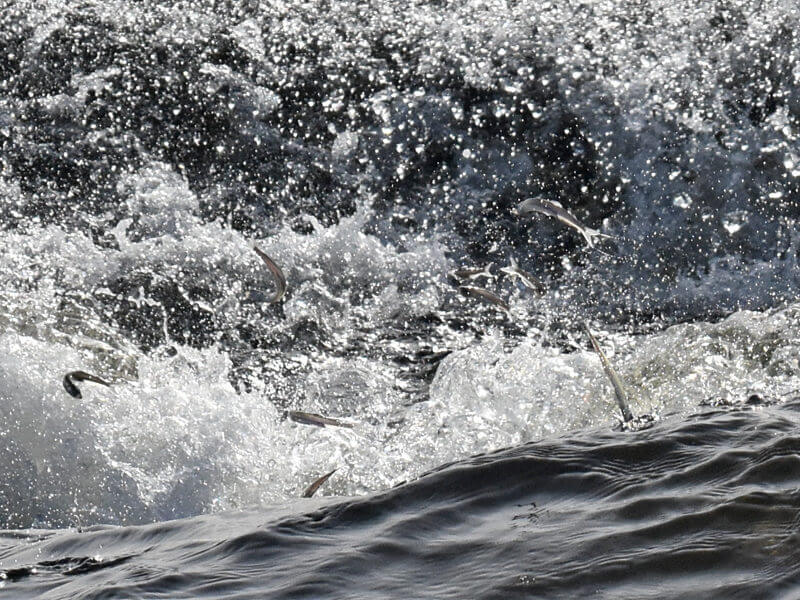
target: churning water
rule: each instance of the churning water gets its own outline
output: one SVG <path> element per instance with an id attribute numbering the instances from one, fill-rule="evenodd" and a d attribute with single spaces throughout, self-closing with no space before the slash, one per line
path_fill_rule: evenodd
<path id="1" fill-rule="evenodd" d="M 0 7 L 0 582 L 0 596 L 60 598 L 576 598 L 794 597 L 799 593 L 800 249 L 800 16 L 794 1 L 477 1 L 406 3 L 391 1 L 17 1 Z M 538 196 L 559 202 L 579 220 L 611 237 L 588 249 L 576 230 L 543 215 L 519 216 L 512 210 L 522 199 Z M 628 388 L 637 423 L 622 426 L 613 390 L 582 328 L 586 321 Z M 276 285 L 252 244 L 276 260 L 289 284 L 283 300 L 271 304 Z M 317 413 L 354 426 L 319 428 L 287 418 L 292 410 Z M 67 393 L 61 379 L 76 369 L 101 377 L 109 386 L 79 381 L 80 398 Z M 508 310 L 459 291 L 459 283 L 487 290 L 508 304 Z M 503 270 L 513 258 L 544 290 L 531 289 Z M 454 269 L 488 267 L 490 275 L 458 282 Z M 314 479 L 335 469 L 313 499 L 300 498 Z"/>

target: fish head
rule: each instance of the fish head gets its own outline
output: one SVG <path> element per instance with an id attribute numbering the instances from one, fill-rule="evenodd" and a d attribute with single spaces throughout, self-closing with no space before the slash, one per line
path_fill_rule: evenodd
<path id="1" fill-rule="evenodd" d="M 67 375 L 62 379 L 64 389 L 73 397 L 78 399 L 82 399 L 82 394 L 79 388 L 74 383 L 69 375 Z"/>

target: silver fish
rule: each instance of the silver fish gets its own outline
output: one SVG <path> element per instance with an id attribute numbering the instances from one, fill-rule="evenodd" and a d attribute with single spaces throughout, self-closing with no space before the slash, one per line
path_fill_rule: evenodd
<path id="1" fill-rule="evenodd" d="M 317 479 L 303 492 L 302 497 L 304 498 L 308 498 L 312 497 L 317 490 L 338 470 L 336 468 L 330 472 L 322 476 Z"/>
<path id="2" fill-rule="evenodd" d="M 612 384 L 618 404 L 623 416 L 624 423 L 633 420 L 634 416 L 629 406 L 629 400 L 628 395 L 621 380 L 611 365 L 605 354 L 600 347 L 598 342 L 589 329 L 588 325 L 584 322 L 584 328 L 590 340 L 595 351 L 599 356 L 605 372 Z"/>
<path id="3" fill-rule="evenodd" d="M 335 426 L 349 428 L 353 428 L 353 424 L 348 423 L 335 419 L 323 416 L 315 413 L 311 413 L 300 411 L 289 411 L 288 414 L 289 419 L 300 424 L 312 425 L 320 427 Z"/>
<path id="4" fill-rule="evenodd" d="M 263 261 L 274 278 L 276 286 L 276 291 L 269 303 L 275 303 L 281 300 L 287 289 L 287 282 L 283 273 L 279 266 L 265 253 L 261 249 L 254 245 L 253 244 L 253 249 Z"/>
<path id="5" fill-rule="evenodd" d="M 464 296 L 478 299 L 498 307 L 507 312 L 509 311 L 509 306 L 505 301 L 495 294 L 485 289 L 469 286 L 459 286 L 459 292 Z"/>
<path id="6" fill-rule="evenodd" d="M 494 279 L 495 276 L 491 273 L 491 269 L 494 263 L 490 263 L 483 268 L 476 268 L 464 267 L 453 270 L 447 274 L 458 280 L 473 280 L 481 277 L 485 277 L 488 279 Z"/>
<path id="7" fill-rule="evenodd" d="M 534 213 L 538 213 L 555 218 L 568 226 L 573 228 L 581 234 L 590 248 L 595 248 L 595 238 L 609 238 L 613 236 L 601 233 L 597 230 L 588 227 L 583 224 L 563 207 L 559 202 L 549 200 L 542 198 L 528 198 L 520 203 L 514 210 L 517 215 L 523 217 L 528 216 Z"/>
<path id="8" fill-rule="evenodd" d="M 538 292 L 544 292 L 546 289 L 542 283 L 524 270 L 520 268 L 516 260 L 513 256 L 509 256 L 509 266 L 500 268 L 500 271 L 509 276 L 514 278 L 518 278 L 523 285 Z"/>
<path id="9" fill-rule="evenodd" d="M 76 382 L 89 381 L 109 387 L 109 383 L 94 375 L 79 370 L 67 373 L 63 379 L 63 387 L 73 397 L 80 399 L 82 398 L 82 394 L 79 388 L 77 387 Z"/>

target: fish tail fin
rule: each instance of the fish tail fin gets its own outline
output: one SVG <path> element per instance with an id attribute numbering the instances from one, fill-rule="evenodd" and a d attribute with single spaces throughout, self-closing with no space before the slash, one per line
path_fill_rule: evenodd
<path id="1" fill-rule="evenodd" d="M 586 241 L 588 246 L 594 248 L 595 246 L 595 241 L 598 239 L 610 239 L 614 237 L 614 236 L 600 232 L 599 230 L 587 227 L 583 227 L 580 231 Z"/>
<path id="2" fill-rule="evenodd" d="M 500 271 L 509 277 L 514 278 L 518 276 L 518 271 L 517 273 L 518 267 L 515 259 L 512 254 L 509 258 L 509 262 L 507 266 L 500 268 Z"/>
<path id="3" fill-rule="evenodd" d="M 597 246 L 592 246 L 592 249 L 597 252 L 605 256 L 609 257 L 613 257 L 614 256 L 610 253 L 601 249 Z"/>

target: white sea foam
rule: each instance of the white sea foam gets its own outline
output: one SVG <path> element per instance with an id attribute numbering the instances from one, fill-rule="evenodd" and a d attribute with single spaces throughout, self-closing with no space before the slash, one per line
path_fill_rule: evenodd
<path id="1" fill-rule="evenodd" d="M 9 332 L 0 337 L 0 390 L 8 481 L 26 482 L 9 501 L 4 517 L 22 521 L 42 515 L 54 522 L 147 520 L 287 500 L 296 496 L 315 476 L 334 468 L 340 469 L 322 493 L 357 494 L 386 487 L 446 462 L 476 453 L 585 428 L 612 426 L 617 412 L 612 392 L 596 356 L 588 348 L 564 353 L 529 339 L 507 349 L 498 334 L 444 359 L 431 388 L 430 400 L 407 407 L 398 404 L 402 397 L 391 391 L 392 371 L 364 358 L 328 360 L 304 380 L 311 410 L 344 415 L 357 425 L 352 429 L 306 427 L 284 419 L 268 397 L 259 392 L 236 392 L 228 381 L 229 360 L 215 349 L 201 351 L 180 347 L 174 356 L 138 356 L 135 378 L 114 376 L 111 388 L 82 383 L 83 400 L 73 399 L 60 387 L 62 374 L 76 368 L 95 370 L 105 367 L 89 351 Z M 601 336 L 601 342 L 632 393 L 632 410 L 669 418 L 696 412 L 701 399 L 723 396 L 742 400 L 753 391 L 777 397 L 800 388 L 798 349 L 800 305 L 768 313 L 740 312 L 717 324 L 678 325 L 660 333 L 639 337 Z"/>
<path id="2" fill-rule="evenodd" d="M 381 342 L 380 329 L 399 315 L 421 316 L 438 311 L 447 292 L 444 274 L 454 266 L 435 237 L 420 237 L 401 249 L 366 232 L 373 213 L 365 202 L 356 213 L 327 228 L 311 218 L 312 232 L 300 235 L 286 225 L 265 239 L 250 240 L 217 222 L 203 222 L 198 215 L 199 200 L 182 179 L 163 164 L 153 163 L 127 179 L 120 190 L 127 195 L 132 218 L 121 221 L 114 232 L 118 247 L 101 247 L 80 232 L 67 232 L 54 225 L 0 234 L 0 272 L 3 300 L 0 316 L 5 332 L 0 339 L 0 398 L 9 490 L 2 518 L 21 524 L 40 517 L 63 525 L 71 520 L 120 522 L 159 519 L 292 499 L 316 476 L 335 468 L 339 470 L 320 493 L 358 494 L 392 485 L 438 465 L 473 454 L 580 429 L 614 425 L 617 411 L 611 390 L 596 356 L 585 346 L 570 352 L 547 346 L 537 330 L 516 341 L 495 330 L 475 344 L 465 332 L 454 352 L 440 363 L 427 400 L 408 405 L 396 366 L 376 353 L 283 352 L 262 357 L 277 363 L 249 380 L 251 392 L 234 388 L 232 358 L 217 346 L 198 351 L 169 338 L 165 347 L 145 353 L 103 315 L 97 293 L 110 294 L 115 282 L 135 271 L 172 281 L 201 284 L 220 296 L 211 302 L 184 292 L 189 302 L 214 314 L 224 328 L 249 319 L 272 319 L 270 327 L 284 332 L 305 321 L 313 322 L 341 347 L 360 335 L 361 344 L 387 344 L 387 352 L 403 355 L 403 341 Z M 723 394 L 739 400 L 752 391 L 778 396 L 800 387 L 798 379 L 798 306 L 767 312 L 739 312 L 717 324 L 677 325 L 662 332 L 639 337 L 600 334 L 601 342 L 633 394 L 633 412 L 663 415 L 693 413 L 702 399 Z M 248 245 L 254 240 L 284 268 L 290 287 L 281 319 L 259 312 L 273 283 Z M 355 422 L 354 429 L 308 427 L 283 419 L 283 407 L 329 414 Z M 84 399 L 72 399 L 60 386 L 64 373 L 81 368 L 113 381 L 110 388 L 83 383 Z M 514 295 L 511 302 L 517 319 L 531 311 L 546 311 L 552 295 L 532 304 Z M 124 299 L 146 306 L 161 306 L 144 289 L 130 289 Z M 790 255 L 781 263 L 765 263 L 766 273 L 791 273 L 795 261 Z M 720 293 L 718 276 L 707 293 Z M 165 327 L 160 316 L 151 327 Z"/>

